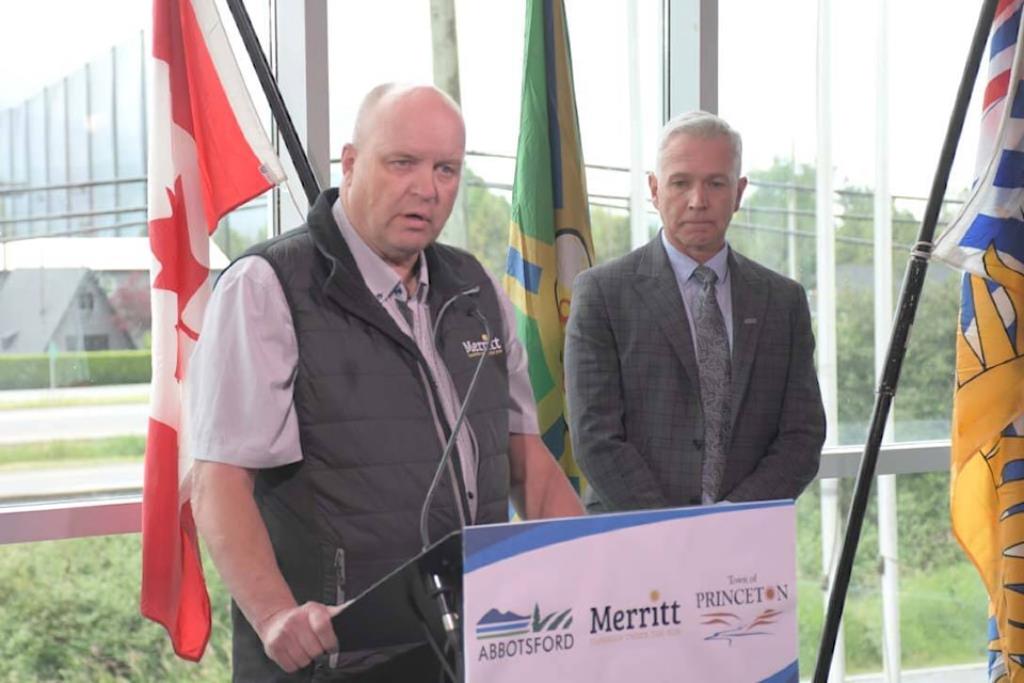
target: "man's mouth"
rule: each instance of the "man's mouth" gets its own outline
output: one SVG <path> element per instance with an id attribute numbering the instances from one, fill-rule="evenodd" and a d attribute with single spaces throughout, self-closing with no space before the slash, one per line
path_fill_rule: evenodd
<path id="1" fill-rule="evenodd" d="M 424 227 L 430 225 L 432 221 L 430 215 L 413 212 L 408 212 L 403 214 L 402 214 L 408 224 L 415 226 Z"/>

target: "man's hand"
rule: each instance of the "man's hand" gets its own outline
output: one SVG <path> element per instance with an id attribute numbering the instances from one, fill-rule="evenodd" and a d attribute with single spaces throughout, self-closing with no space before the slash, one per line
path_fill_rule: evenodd
<path id="1" fill-rule="evenodd" d="M 264 645 L 265 653 L 286 672 L 292 673 L 308 665 L 317 657 L 323 654 L 337 652 L 338 644 L 330 619 L 338 610 L 317 602 L 307 602 L 305 604 L 280 610 L 272 614 L 254 627 Z"/>
<path id="2" fill-rule="evenodd" d="M 509 455 L 511 484 L 510 495 L 517 510 L 522 517 L 529 520 L 557 517 L 579 516 L 585 513 L 574 489 L 538 434 L 521 434 L 511 433 L 509 437 Z"/>

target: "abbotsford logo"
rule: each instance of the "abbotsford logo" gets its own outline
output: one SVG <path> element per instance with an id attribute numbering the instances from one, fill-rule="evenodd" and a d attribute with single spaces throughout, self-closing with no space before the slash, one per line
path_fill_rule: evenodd
<path id="1" fill-rule="evenodd" d="M 500 337 L 488 337 L 482 334 L 479 340 L 471 340 L 463 341 L 462 344 L 465 352 L 469 358 L 479 358 L 482 354 L 486 353 L 490 356 L 501 355 L 504 351 Z"/>
<path id="2" fill-rule="evenodd" d="M 571 649 L 574 644 L 573 633 L 565 633 L 573 623 L 571 608 L 542 613 L 539 604 L 535 604 L 531 615 L 523 615 L 510 611 L 504 612 L 494 608 L 487 611 L 477 623 L 475 633 L 478 640 L 487 641 L 480 644 L 478 661 L 530 655 Z"/>

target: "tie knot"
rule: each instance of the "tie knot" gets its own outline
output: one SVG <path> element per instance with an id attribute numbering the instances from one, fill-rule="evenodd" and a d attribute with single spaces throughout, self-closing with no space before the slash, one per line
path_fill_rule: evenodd
<path id="1" fill-rule="evenodd" d="M 715 284 L 718 278 L 716 272 L 706 265 L 700 265 L 693 271 L 692 276 L 705 287 Z"/>

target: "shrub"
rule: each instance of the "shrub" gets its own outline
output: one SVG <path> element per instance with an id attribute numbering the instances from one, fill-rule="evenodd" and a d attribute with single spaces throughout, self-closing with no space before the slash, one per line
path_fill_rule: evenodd
<path id="1" fill-rule="evenodd" d="M 151 355 L 149 350 L 118 350 L 112 351 L 68 352 L 57 354 L 53 361 L 53 386 L 59 387 L 146 383 L 151 379 Z M 51 358 L 46 354 L 9 354 L 0 356 L 0 390 L 46 388 L 51 386 Z"/>
<path id="2" fill-rule="evenodd" d="M 227 595 L 212 566 L 206 572 L 213 614 L 213 635 L 202 662 L 198 665 L 175 658 L 164 629 L 140 616 L 138 605 L 140 582 L 140 538 L 137 534 L 6 546 L 0 548 L 0 643 L 0 681 L 70 681 L 82 683 L 100 681 L 188 681 L 217 682 L 230 680 L 230 633 Z"/>

